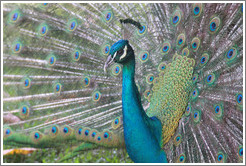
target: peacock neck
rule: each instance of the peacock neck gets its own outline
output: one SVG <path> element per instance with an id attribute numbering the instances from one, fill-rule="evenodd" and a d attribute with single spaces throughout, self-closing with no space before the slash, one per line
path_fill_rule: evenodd
<path id="1" fill-rule="evenodd" d="M 134 162 L 167 162 L 165 153 L 160 146 L 159 139 L 156 137 L 155 132 L 156 130 L 161 131 L 161 125 L 159 121 L 150 120 L 150 119 L 146 114 L 142 106 L 141 101 L 140 95 L 136 86 L 134 78 L 135 72 L 135 59 L 134 55 L 129 57 L 128 61 L 123 65 L 123 72 L 122 95 L 123 117 L 124 137 L 127 151 L 129 155 Z M 156 129 L 153 129 L 153 126 L 155 126 Z M 161 135 L 161 133 L 157 135 Z"/>

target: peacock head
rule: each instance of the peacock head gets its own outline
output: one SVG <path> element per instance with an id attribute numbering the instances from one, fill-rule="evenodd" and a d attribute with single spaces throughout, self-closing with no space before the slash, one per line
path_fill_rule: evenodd
<path id="1" fill-rule="evenodd" d="M 119 40 L 119 41 L 113 44 L 110 50 L 110 52 L 106 62 L 105 61 L 104 71 L 106 72 L 107 67 L 114 61 L 114 62 L 119 63 L 124 65 L 129 59 L 129 58 L 134 56 L 132 47 L 129 44 L 128 40 Z"/>

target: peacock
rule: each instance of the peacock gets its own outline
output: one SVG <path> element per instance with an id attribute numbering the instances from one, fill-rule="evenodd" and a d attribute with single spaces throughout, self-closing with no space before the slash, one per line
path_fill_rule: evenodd
<path id="1" fill-rule="evenodd" d="M 14 147 L 13 153 L 26 153 L 20 148 L 27 147 L 42 149 L 54 149 L 64 146 L 76 145 L 72 152 L 59 161 L 64 161 L 80 153 L 86 153 L 88 149 L 106 148 L 104 149 L 116 148 L 125 149 L 133 162 L 148 163 L 165 163 L 170 162 L 189 163 L 220 162 L 238 163 L 243 162 L 243 35 L 243 3 L 238 3 L 3 3 L 3 10 L 3 117 L 3 144 L 7 147 Z"/>

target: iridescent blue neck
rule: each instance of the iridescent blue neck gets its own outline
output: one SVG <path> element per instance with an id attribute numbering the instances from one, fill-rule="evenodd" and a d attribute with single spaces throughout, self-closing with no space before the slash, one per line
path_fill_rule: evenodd
<path id="1" fill-rule="evenodd" d="M 127 151 L 129 155 L 134 162 L 167 162 L 166 156 L 164 151 L 160 148 L 161 132 L 162 127 L 159 120 L 154 118 L 149 118 L 146 114 L 142 106 L 141 101 L 140 95 L 134 80 L 135 70 L 135 59 L 134 55 L 130 56 L 126 63 L 123 66 L 123 75 L 122 94 L 123 116 L 124 135 Z"/>

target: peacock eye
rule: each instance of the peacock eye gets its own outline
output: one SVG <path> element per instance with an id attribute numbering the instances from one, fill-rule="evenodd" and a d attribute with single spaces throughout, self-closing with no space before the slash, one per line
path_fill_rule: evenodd
<path id="1" fill-rule="evenodd" d="M 96 133 L 97 132 L 93 132 L 92 135 L 92 137 L 95 137 Z"/>
<path id="2" fill-rule="evenodd" d="M 52 133 L 56 133 L 56 127 L 52 127 L 52 131 L 51 129 Z"/>
<path id="3" fill-rule="evenodd" d="M 38 139 L 40 137 L 39 133 L 35 133 L 34 135 L 35 139 Z"/>
<path id="4" fill-rule="evenodd" d="M 78 131 L 78 134 L 81 135 L 82 131 L 81 127 Z"/>
<path id="5" fill-rule="evenodd" d="M 9 135 L 11 131 L 9 130 L 11 129 L 6 129 L 6 135 Z"/>
<path id="6" fill-rule="evenodd" d="M 119 55 L 119 56 L 123 55 L 124 51 L 123 49 L 119 49 L 121 50 L 117 51 L 117 55 Z"/>

